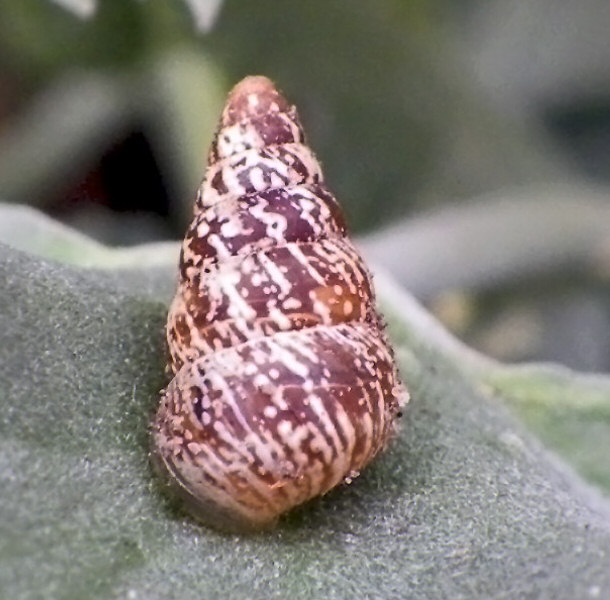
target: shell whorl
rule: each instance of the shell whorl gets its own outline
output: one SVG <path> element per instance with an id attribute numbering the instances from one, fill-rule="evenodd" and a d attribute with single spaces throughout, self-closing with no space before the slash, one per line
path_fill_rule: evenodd
<path id="1" fill-rule="evenodd" d="M 288 104 L 266 77 L 247 77 L 231 91 L 210 150 L 206 175 L 196 198 L 194 219 L 187 232 L 181 251 L 178 289 L 168 315 L 167 334 L 170 371 L 175 375 L 164 393 L 153 427 L 153 454 L 157 463 L 197 517 L 215 527 L 232 530 L 258 529 L 270 525 L 282 513 L 356 476 L 383 447 L 393 432 L 396 417 L 406 397 L 376 307 L 370 274 L 346 234 L 342 211 L 324 183 L 320 166 L 307 144 L 294 106 Z"/>

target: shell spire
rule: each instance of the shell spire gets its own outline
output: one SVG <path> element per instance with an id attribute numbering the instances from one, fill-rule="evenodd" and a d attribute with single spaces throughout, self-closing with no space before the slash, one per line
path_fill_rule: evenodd
<path id="1" fill-rule="evenodd" d="M 152 428 L 155 463 L 200 520 L 220 529 L 244 530 L 268 527 L 284 512 L 351 479 L 379 453 L 393 433 L 400 406 L 407 400 L 376 308 L 371 276 L 348 237 L 341 209 L 325 185 L 319 163 L 307 145 L 296 111 L 264 76 L 246 77 L 231 90 L 209 153 L 206 175 L 197 196 L 194 216 L 181 250 L 178 290 L 169 311 L 167 329 L 169 368 L 174 376 L 163 396 Z"/>

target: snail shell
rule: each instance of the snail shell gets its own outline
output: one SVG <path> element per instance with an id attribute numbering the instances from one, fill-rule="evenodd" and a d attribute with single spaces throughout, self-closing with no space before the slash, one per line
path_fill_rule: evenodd
<path id="1" fill-rule="evenodd" d="M 175 375 L 163 395 L 153 426 L 153 454 L 156 463 L 199 519 L 214 527 L 229 530 L 259 529 L 272 525 L 280 514 L 353 478 L 380 452 L 393 432 L 401 404 L 407 400 L 375 304 L 371 276 L 346 234 L 342 211 L 324 183 L 320 166 L 307 144 L 296 111 L 265 77 L 247 77 L 231 91 L 209 154 L 207 172 L 196 199 L 194 219 L 187 232 L 181 251 L 178 289 L 168 315 L 169 370 Z"/>

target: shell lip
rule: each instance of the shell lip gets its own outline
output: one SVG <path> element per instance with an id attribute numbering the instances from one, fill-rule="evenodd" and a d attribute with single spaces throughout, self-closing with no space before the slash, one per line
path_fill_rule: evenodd
<path id="1" fill-rule="evenodd" d="M 195 493 L 182 471 L 171 458 L 169 454 L 163 452 L 158 446 L 154 438 L 151 453 L 151 462 L 154 470 L 166 484 L 169 497 L 178 498 L 180 502 L 179 506 L 201 523 L 223 533 L 260 533 L 270 530 L 277 524 L 278 516 L 270 520 L 258 521 L 218 504 L 214 499 L 202 493 Z"/>

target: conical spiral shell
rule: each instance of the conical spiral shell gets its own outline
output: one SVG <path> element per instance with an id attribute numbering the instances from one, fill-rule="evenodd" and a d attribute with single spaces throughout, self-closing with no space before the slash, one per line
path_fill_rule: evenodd
<path id="1" fill-rule="evenodd" d="M 194 219 L 188 230 L 181 251 L 178 289 L 168 315 L 167 336 L 173 379 L 165 391 L 153 425 L 154 460 L 199 519 L 215 527 L 231 530 L 258 529 L 274 523 L 280 514 L 356 476 L 387 443 L 406 393 L 399 379 L 376 306 L 370 274 L 346 234 L 341 209 L 325 185 L 319 163 L 307 145 L 296 111 L 265 77 L 247 77 L 231 91 L 210 151 L 207 172 L 196 199 Z"/>

